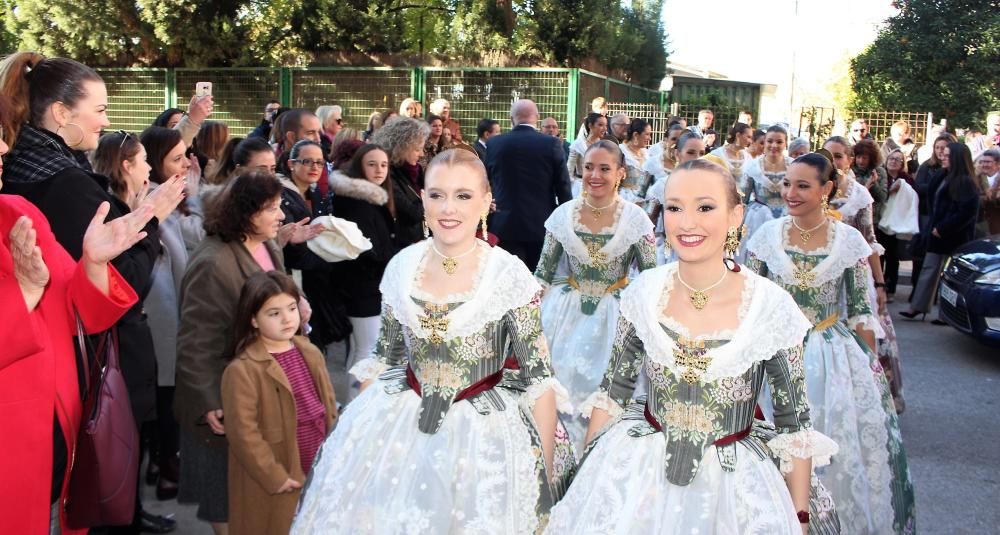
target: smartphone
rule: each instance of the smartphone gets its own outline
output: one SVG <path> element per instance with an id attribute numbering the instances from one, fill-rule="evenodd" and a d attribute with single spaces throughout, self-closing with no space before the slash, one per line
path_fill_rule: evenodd
<path id="1" fill-rule="evenodd" d="M 195 95 L 199 97 L 210 96 L 212 95 L 212 82 L 197 82 L 196 84 Z"/>

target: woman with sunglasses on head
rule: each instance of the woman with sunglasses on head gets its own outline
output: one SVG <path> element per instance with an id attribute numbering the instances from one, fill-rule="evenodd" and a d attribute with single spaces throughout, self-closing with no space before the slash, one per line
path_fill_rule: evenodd
<path id="1" fill-rule="evenodd" d="M 628 285 L 630 272 L 648 270 L 656 265 L 653 226 L 643 209 L 619 196 L 619 189 L 626 173 L 623 155 L 618 145 L 608 140 L 599 140 L 585 150 L 583 168 L 583 196 L 557 207 L 545 223 L 546 233 L 540 260 L 535 275 L 547 290 L 542 303 L 542 321 L 558 379 L 569 391 L 572 404 L 578 407 L 595 390 L 606 368 L 617 318 L 620 292 Z M 574 417 L 568 426 L 575 444 L 582 447 L 587 423 L 582 417 Z"/>
<path id="2" fill-rule="evenodd" d="M 837 174 L 826 157 L 815 153 L 802 156 L 792 163 L 782 181 L 782 194 L 790 214 L 763 224 L 747 245 L 747 267 L 781 285 L 794 299 L 812 326 L 805 340 L 805 377 L 814 426 L 837 442 L 839 450 L 832 465 L 816 471 L 836 502 L 845 533 L 860 534 L 912 533 L 914 529 L 913 494 L 897 418 L 884 374 L 874 355 L 874 306 L 868 290 L 871 247 L 858 230 L 827 215 L 828 198 L 835 194 Z"/>
<path id="3" fill-rule="evenodd" d="M 553 374 L 539 316 L 540 286 L 518 258 L 477 238 L 477 229 L 486 218 L 492 199 L 485 168 L 474 151 L 454 149 L 438 154 L 429 164 L 422 196 L 430 238 L 401 250 L 388 264 L 380 287 L 382 295 L 381 333 L 373 356 L 355 365 L 352 372 L 362 382 L 363 392 L 353 401 L 323 445 L 303 494 L 291 534 L 396 533 L 402 525 L 419 532 L 440 534 L 482 532 L 509 534 L 537 533 L 550 509 L 562 494 L 574 464 L 573 452 L 559 426 L 556 410 L 557 398 L 566 396 Z"/>
<path id="4" fill-rule="evenodd" d="M 566 496 L 552 511 L 547 533 L 761 533 L 795 535 L 807 533 L 810 526 L 810 467 L 828 463 L 837 446 L 812 428 L 809 405 L 806 399 L 802 339 L 811 326 L 789 295 L 775 284 L 726 259 L 736 251 L 744 210 L 734 178 L 723 168 L 709 161 L 697 160 L 679 165 L 666 184 L 664 222 L 670 246 L 677 249 L 678 261 L 643 272 L 622 292 L 621 305 L 609 366 L 590 407 L 589 449 Z M 754 432 L 755 405 L 766 380 L 771 387 L 778 433 L 765 438 Z M 632 401 L 638 387 L 644 387 L 648 395 Z M 781 458 L 777 467 L 767 453 Z"/>
<path id="5" fill-rule="evenodd" d="M 350 330 L 342 298 L 337 289 L 332 264 L 310 250 L 305 241 L 297 243 L 286 243 L 283 248 L 285 268 L 302 270 L 302 290 L 313 309 L 309 335 L 311 342 L 322 349 L 333 342 L 342 340 L 349 334 Z M 288 175 L 281 174 L 277 175 L 282 184 L 281 209 L 284 214 L 283 225 L 296 224 L 305 225 L 319 217 L 332 213 L 332 194 L 323 195 L 318 186 L 318 182 L 322 177 L 326 164 L 321 144 L 311 140 L 300 140 L 293 145 L 286 155 Z M 338 392 L 340 401 L 346 403 L 350 398 L 343 392 Z M 316 226 L 309 226 L 310 230 L 323 229 Z"/>

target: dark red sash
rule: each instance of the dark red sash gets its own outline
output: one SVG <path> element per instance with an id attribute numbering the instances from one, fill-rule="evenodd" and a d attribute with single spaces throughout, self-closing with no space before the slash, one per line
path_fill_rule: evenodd
<path id="1" fill-rule="evenodd" d="M 739 441 L 749 436 L 752 428 L 752 424 L 742 431 L 720 438 L 712 443 L 717 447 L 722 447 Z M 644 415 L 647 422 L 658 431 L 662 433 L 662 427 L 652 414 L 647 403 L 644 408 Z M 763 413 L 758 405 L 755 409 L 755 418 L 763 419 Z"/>
<path id="2" fill-rule="evenodd" d="M 453 400 L 456 402 L 466 399 L 483 392 L 490 390 L 498 385 L 502 379 L 504 369 L 516 370 L 520 368 L 516 358 L 512 356 L 507 358 L 502 368 L 498 371 L 483 378 L 457 393 Z M 406 369 L 406 377 L 407 383 L 414 392 L 419 396 L 421 395 L 421 386 L 409 364 Z"/>

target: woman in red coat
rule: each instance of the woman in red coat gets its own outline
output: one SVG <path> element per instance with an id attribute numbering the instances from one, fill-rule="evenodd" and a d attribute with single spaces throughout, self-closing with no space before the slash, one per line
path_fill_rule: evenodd
<path id="1" fill-rule="evenodd" d="M 74 307 L 79 313 L 87 332 L 95 333 L 108 329 L 137 301 L 137 294 L 108 262 L 146 235 L 141 230 L 152 216 L 152 206 L 145 206 L 130 214 L 104 224 L 109 208 L 107 201 L 101 205 L 86 231 L 81 260 L 75 262 L 54 238 L 47 221 L 34 205 L 19 196 L 0 195 L 0 372 L 0 428 L 4 433 L 0 445 L 0 473 L 4 479 L 0 489 L 0 524 L 4 533 L 45 534 L 58 521 L 63 533 L 73 533 L 52 512 L 64 510 L 71 462 L 81 418 L 81 400 L 74 347 L 75 322 Z M 0 140 L 0 157 L 9 147 Z"/>

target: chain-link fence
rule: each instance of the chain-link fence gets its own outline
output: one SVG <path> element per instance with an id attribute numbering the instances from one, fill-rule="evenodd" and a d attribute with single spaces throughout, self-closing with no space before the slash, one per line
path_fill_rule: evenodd
<path id="1" fill-rule="evenodd" d="M 228 125 L 230 136 L 245 136 L 261 122 L 264 105 L 270 100 L 279 98 L 281 74 L 279 69 L 176 69 L 177 102 L 184 109 L 193 94 L 197 81 L 213 82 L 214 111 L 211 119 L 224 122 Z"/>
<path id="2" fill-rule="evenodd" d="M 168 71 L 164 69 L 101 69 L 100 74 L 104 79 L 109 91 L 108 100 L 108 116 L 114 128 L 134 132 L 138 132 L 149 126 L 162 111 L 171 106 L 170 96 L 165 89 L 168 85 Z"/>
<path id="3" fill-rule="evenodd" d="M 811 106 L 801 108 L 798 128 L 800 137 L 807 137 L 810 141 L 811 147 L 815 150 L 822 146 L 826 139 L 835 135 L 846 136 L 850 134 L 851 123 L 857 119 L 864 119 L 868 127 L 868 132 L 875 141 L 881 142 L 890 137 L 891 128 L 893 124 L 900 121 L 908 124 L 911 139 L 918 145 L 925 143 L 929 128 L 933 125 L 933 114 L 926 112 L 913 112 L 866 110 L 839 110 L 832 108 Z"/>

